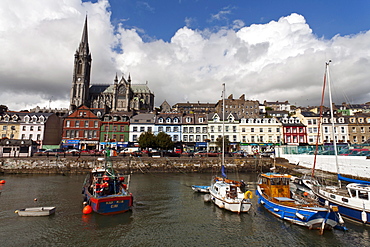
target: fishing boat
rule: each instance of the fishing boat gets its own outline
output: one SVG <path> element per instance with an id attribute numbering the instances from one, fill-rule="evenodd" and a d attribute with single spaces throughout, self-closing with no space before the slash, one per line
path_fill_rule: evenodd
<path id="1" fill-rule="evenodd" d="M 34 207 L 30 208 L 25 208 L 14 211 L 20 216 L 48 216 L 54 214 L 56 210 L 56 207 Z"/>
<path id="2" fill-rule="evenodd" d="M 252 205 L 251 201 L 252 197 L 252 192 L 250 191 L 243 192 L 241 188 L 243 187 L 243 183 L 234 180 L 228 179 L 225 177 L 214 177 L 209 190 L 212 202 L 219 207 L 228 210 L 232 212 L 240 213 L 249 211 Z"/>
<path id="3" fill-rule="evenodd" d="M 345 217 L 364 224 L 370 224 L 370 203 L 369 199 L 370 195 L 370 181 L 357 180 L 344 177 L 340 173 L 338 162 L 338 153 L 336 145 L 336 141 L 333 141 L 334 147 L 335 162 L 337 173 L 337 186 L 323 186 L 317 187 L 313 191 L 323 205 L 329 205 L 337 207 L 340 213 Z M 324 89 L 326 82 L 328 83 L 330 107 L 330 112 L 332 127 L 333 140 L 337 140 L 334 136 L 335 131 L 333 110 L 330 85 L 329 60 L 326 65 L 324 80 Z M 342 187 L 342 181 L 350 182 L 346 185 L 348 186 Z M 312 172 L 314 174 L 316 162 L 314 161 Z"/>
<path id="4" fill-rule="evenodd" d="M 299 198 L 301 199 L 292 198 L 292 194 L 290 190 L 290 182 L 291 176 L 286 174 L 268 173 L 264 173 L 260 175 L 256 193 L 259 197 L 258 202 L 271 213 L 278 218 L 291 222 L 295 224 L 307 227 L 310 229 L 319 229 L 321 234 L 326 230 L 335 228 L 345 230 L 343 225 L 344 221 L 338 211 L 338 208 L 334 206 L 328 207 L 321 207 L 318 202 L 314 200 L 310 200 L 306 198 Z"/>
<path id="5" fill-rule="evenodd" d="M 203 193 L 209 193 L 209 190 L 210 186 L 203 186 L 197 185 L 193 185 L 191 186 L 193 191 Z"/>
<path id="6" fill-rule="evenodd" d="M 83 185 L 84 203 L 90 205 L 93 211 L 99 214 L 106 215 L 122 213 L 131 210 L 133 203 L 133 195 L 129 191 L 130 175 L 126 175 L 118 174 L 113 168 L 110 158 L 110 150 L 106 150 L 106 158 L 103 158 L 104 163 L 101 167 L 97 167 L 91 170 L 91 172 L 87 175 Z"/>
<path id="7" fill-rule="evenodd" d="M 221 171 L 222 177 L 214 177 L 211 182 L 211 185 L 209 189 L 210 195 L 210 199 L 213 203 L 219 207 L 230 211 L 239 213 L 244 212 L 248 212 L 250 209 L 252 204 L 250 199 L 252 198 L 252 192 L 248 191 L 244 193 L 241 188 L 246 185 L 243 183 L 235 180 L 227 179 L 227 176 L 225 172 L 225 144 L 224 135 L 225 125 L 224 127 L 225 119 L 225 84 L 223 84 L 222 98 L 223 100 L 223 107 L 222 111 L 223 115 L 223 122 L 222 149 L 222 158 Z"/>

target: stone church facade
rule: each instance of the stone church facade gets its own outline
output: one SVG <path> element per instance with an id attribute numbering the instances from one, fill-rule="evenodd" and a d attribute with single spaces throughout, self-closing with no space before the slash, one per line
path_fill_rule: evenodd
<path id="1" fill-rule="evenodd" d="M 112 85 L 102 84 L 90 85 L 90 76 L 92 59 L 88 41 L 87 17 L 86 17 L 80 44 L 74 56 L 74 65 L 72 86 L 70 98 L 70 110 L 76 110 L 79 106 L 84 105 L 90 108 L 97 108 L 104 109 L 108 112 L 123 112 L 136 111 L 151 112 L 154 108 L 154 94 L 150 90 L 147 83 L 145 84 L 132 84 L 130 74 L 126 80 L 123 76 L 119 80 L 116 74 Z"/>

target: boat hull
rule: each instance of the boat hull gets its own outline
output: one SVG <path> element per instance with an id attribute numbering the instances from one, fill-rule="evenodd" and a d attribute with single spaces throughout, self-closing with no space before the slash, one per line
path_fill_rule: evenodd
<path id="1" fill-rule="evenodd" d="M 279 218 L 293 223 L 299 225 L 306 227 L 310 229 L 331 229 L 337 226 L 339 218 L 340 217 L 338 213 L 324 208 L 318 207 L 306 207 L 308 208 L 300 207 L 294 207 L 282 205 L 271 201 L 264 197 L 259 186 L 258 185 L 256 192 L 258 199 L 258 203 L 260 204 L 273 215 Z M 324 223 L 324 228 L 322 227 Z"/>
<path id="2" fill-rule="evenodd" d="M 192 185 L 192 190 L 196 192 L 203 193 L 209 193 L 209 190 L 210 186 L 204 186 Z"/>
<path id="3" fill-rule="evenodd" d="M 356 221 L 360 223 L 370 224 L 370 212 L 369 210 L 365 210 L 362 208 L 354 206 L 350 204 L 351 198 L 345 197 L 341 197 L 337 195 L 334 196 L 342 201 L 335 200 L 331 197 L 330 198 L 331 193 L 322 193 L 314 192 L 317 197 L 319 201 L 322 205 L 326 205 L 328 204 L 332 206 L 337 206 L 340 214 L 345 217 L 352 220 Z M 348 201 L 347 203 L 343 202 L 344 201 Z"/>
<path id="4" fill-rule="evenodd" d="M 238 200 L 227 200 L 220 198 L 216 196 L 211 194 L 211 200 L 214 204 L 220 208 L 231 211 L 231 212 L 240 213 L 244 213 L 249 211 L 251 207 L 252 204 L 248 201 L 246 199 Z"/>
<path id="5" fill-rule="evenodd" d="M 18 213 L 19 216 L 47 216 L 51 215 L 55 213 L 56 209 L 55 207 L 35 207 L 33 208 L 28 208 L 17 210 L 16 213 Z"/>
<path id="6" fill-rule="evenodd" d="M 130 210 L 131 210 L 133 203 L 133 197 L 131 194 L 125 195 L 113 195 L 96 197 L 91 195 L 88 191 L 85 191 L 86 200 L 90 205 L 92 207 L 93 211 L 99 214 L 106 215 L 117 214 L 126 212 Z"/>

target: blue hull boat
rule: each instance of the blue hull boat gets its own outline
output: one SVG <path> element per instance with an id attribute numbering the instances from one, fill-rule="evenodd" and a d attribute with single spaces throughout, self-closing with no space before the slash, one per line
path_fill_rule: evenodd
<path id="1" fill-rule="evenodd" d="M 275 216 L 279 218 L 293 223 L 299 225 L 304 226 L 310 229 L 319 229 L 322 235 L 324 230 L 329 230 L 335 228 L 345 230 L 343 219 L 339 213 L 337 207 L 322 207 L 317 202 L 313 201 L 308 202 L 308 201 L 293 199 L 289 187 L 290 175 L 285 175 L 273 173 L 260 174 L 260 179 L 257 188 L 256 193 L 259 197 L 258 202 L 266 209 Z"/>

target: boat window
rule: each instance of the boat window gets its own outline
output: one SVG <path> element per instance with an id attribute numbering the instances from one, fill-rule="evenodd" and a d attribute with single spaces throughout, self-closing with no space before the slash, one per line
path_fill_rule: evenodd
<path id="1" fill-rule="evenodd" d="M 361 199 L 368 200 L 368 192 L 366 191 L 359 191 L 359 198 Z"/>
<path id="2" fill-rule="evenodd" d="M 348 199 L 346 198 L 342 198 L 342 201 L 348 203 Z"/>
<path id="3" fill-rule="evenodd" d="M 356 190 L 351 189 L 349 190 L 351 197 L 356 197 Z"/>
<path id="4" fill-rule="evenodd" d="M 330 193 L 330 197 L 334 199 L 336 198 L 335 195 L 331 194 Z"/>

